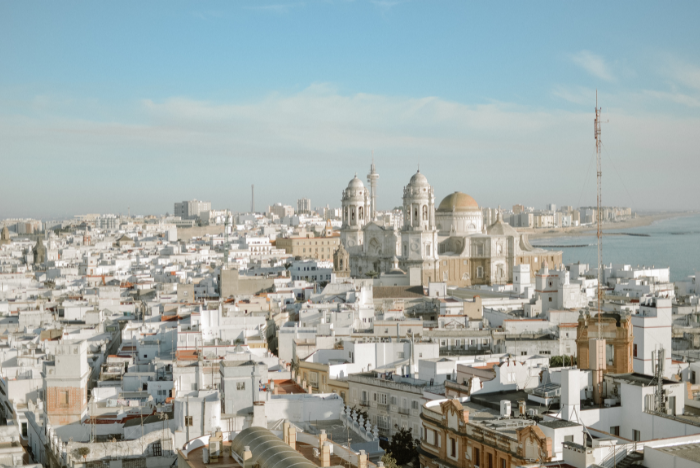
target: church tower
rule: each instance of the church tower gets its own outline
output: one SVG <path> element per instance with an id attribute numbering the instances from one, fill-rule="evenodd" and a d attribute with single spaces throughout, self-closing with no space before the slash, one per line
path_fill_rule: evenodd
<path id="1" fill-rule="evenodd" d="M 370 221 L 376 221 L 376 198 L 377 180 L 379 176 L 375 169 L 374 158 L 372 160 L 371 169 L 370 173 L 366 176 L 371 189 L 370 196 Z"/>
<path id="2" fill-rule="evenodd" d="M 369 201 L 369 194 L 362 181 L 355 176 L 349 183 L 347 188 L 343 192 L 341 201 L 342 211 L 341 241 L 344 246 L 349 249 L 363 244 L 364 237 L 363 232 L 363 228 L 368 221 L 370 204 Z"/>
<path id="3" fill-rule="evenodd" d="M 438 255 L 437 249 L 438 237 L 435 221 L 435 198 L 434 191 L 423 174 L 418 171 L 410 180 L 408 185 L 404 187 L 403 202 L 403 212 L 404 222 L 401 232 L 402 246 L 401 259 L 402 269 L 421 267 L 423 284 L 438 280 L 435 272 Z"/>

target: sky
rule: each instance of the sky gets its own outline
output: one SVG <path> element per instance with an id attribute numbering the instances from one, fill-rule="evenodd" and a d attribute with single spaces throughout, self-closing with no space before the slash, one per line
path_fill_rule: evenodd
<path id="1" fill-rule="evenodd" d="M 0 1 L 0 216 L 50 219 L 90 213 L 172 214 L 174 202 L 193 198 L 210 201 L 215 209 L 249 210 L 252 183 L 258 212 L 277 202 L 295 206 L 297 198 L 310 197 L 313 206 L 339 206 L 342 191 L 355 174 L 365 181 L 373 156 L 380 176 L 377 197 L 379 210 L 401 205 L 402 189 L 419 166 L 435 189 L 437 200 L 457 190 L 472 195 L 482 207 L 509 207 L 516 203 L 542 208 L 547 204 L 582 206 L 595 204 L 595 148 L 593 122 L 597 90 L 603 118 L 603 203 L 649 210 L 697 209 L 700 193 L 700 59 L 700 2 L 376 1 L 363 0 L 247 1 Z"/>

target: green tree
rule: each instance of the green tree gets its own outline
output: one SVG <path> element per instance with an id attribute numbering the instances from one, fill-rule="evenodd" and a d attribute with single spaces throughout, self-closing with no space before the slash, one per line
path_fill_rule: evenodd
<path id="1" fill-rule="evenodd" d="M 399 468 L 399 466 L 396 460 L 393 456 L 391 452 L 387 452 L 382 456 L 381 460 L 384 464 L 384 468 Z"/>
<path id="2" fill-rule="evenodd" d="M 396 462 L 400 465 L 404 465 L 413 461 L 417 455 L 417 449 L 411 429 L 406 429 L 402 428 L 393 435 L 389 446 L 389 452 L 395 455 Z"/>
<path id="3" fill-rule="evenodd" d="M 577 358 L 573 356 L 564 355 L 562 356 L 552 356 L 550 359 L 550 367 L 557 367 L 572 366 L 577 364 Z"/>
<path id="4" fill-rule="evenodd" d="M 373 279 L 379 276 L 379 273 L 373 270 L 366 272 L 365 274 L 368 278 L 372 278 Z"/>

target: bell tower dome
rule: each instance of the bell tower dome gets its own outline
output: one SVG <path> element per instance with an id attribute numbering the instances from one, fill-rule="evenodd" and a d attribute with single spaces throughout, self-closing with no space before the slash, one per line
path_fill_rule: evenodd
<path id="1" fill-rule="evenodd" d="M 347 249 L 363 244 L 363 227 L 365 226 L 370 215 L 369 211 L 370 207 L 369 194 L 362 181 L 355 176 L 343 192 L 341 200 L 342 213 L 341 241 Z"/>

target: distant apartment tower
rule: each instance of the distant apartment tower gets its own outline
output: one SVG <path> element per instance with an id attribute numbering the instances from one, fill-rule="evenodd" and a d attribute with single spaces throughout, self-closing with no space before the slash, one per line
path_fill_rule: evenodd
<path id="1" fill-rule="evenodd" d="M 270 214 L 278 216 L 281 219 L 285 217 L 294 216 L 294 210 L 292 206 L 286 205 L 282 205 L 281 203 L 277 203 L 273 205 L 268 207 L 268 211 Z"/>
<path id="2" fill-rule="evenodd" d="M 555 204 L 549 204 L 546 206 L 546 210 L 550 212 L 556 212 L 557 209 L 557 205 Z"/>
<path id="3" fill-rule="evenodd" d="M 307 214 L 311 213 L 311 203 L 310 199 L 306 198 L 302 198 L 297 201 L 297 213 L 300 214 Z"/>
<path id="4" fill-rule="evenodd" d="M 514 206 L 513 204 L 512 210 L 514 215 L 518 215 L 523 212 L 525 211 L 525 209 L 524 205 L 520 204 L 515 204 Z"/>
<path id="5" fill-rule="evenodd" d="M 174 204 L 174 216 L 178 216 L 184 219 L 195 219 L 199 217 L 201 213 L 211 210 L 211 202 L 200 201 L 195 199 L 190 201 L 182 201 L 184 202 Z"/>
<path id="6" fill-rule="evenodd" d="M 99 229 L 106 230 L 115 230 L 119 225 L 119 219 L 116 215 L 110 214 L 102 215 L 95 219 L 95 227 Z"/>

